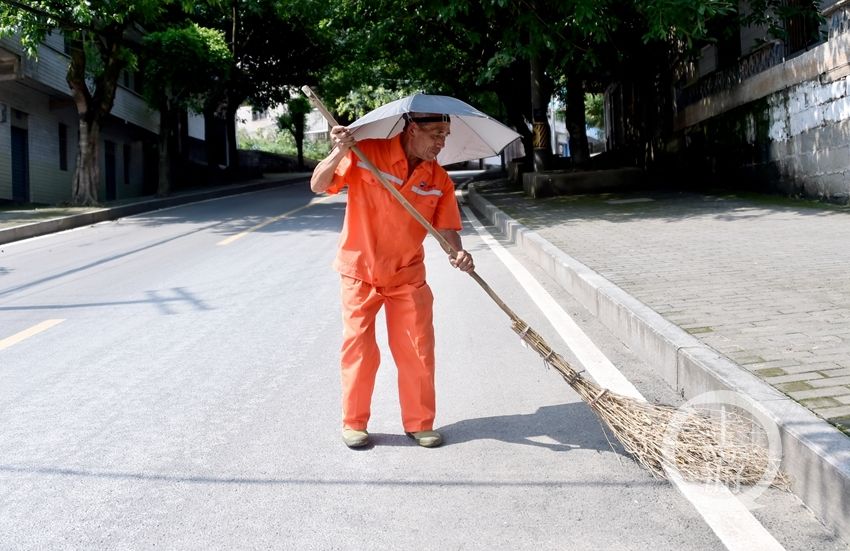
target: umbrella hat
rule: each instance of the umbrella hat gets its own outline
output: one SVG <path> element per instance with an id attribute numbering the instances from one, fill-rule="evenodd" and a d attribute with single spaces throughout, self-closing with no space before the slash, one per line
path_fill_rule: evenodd
<path id="1" fill-rule="evenodd" d="M 415 94 L 386 104 L 368 113 L 347 127 L 357 141 L 378 138 L 390 138 L 400 133 L 405 125 L 404 114 L 409 113 L 427 113 L 448 114 L 451 119 L 451 132 L 446 141 L 445 146 L 436 159 L 440 165 L 445 165 L 497 155 L 508 145 L 521 136 L 500 122 L 462 101 L 452 97 L 439 95 Z"/>

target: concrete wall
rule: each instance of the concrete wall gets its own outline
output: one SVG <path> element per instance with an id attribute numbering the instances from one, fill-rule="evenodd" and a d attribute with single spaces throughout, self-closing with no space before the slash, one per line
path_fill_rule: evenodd
<path id="1" fill-rule="evenodd" d="M 49 96 L 11 81 L 0 82 L 0 104 L 5 104 L 7 111 L 6 122 L 0 123 L 0 199 L 12 199 L 11 147 L 11 129 L 13 125 L 26 126 L 28 133 L 30 201 L 42 203 L 57 203 L 70 199 L 70 182 L 74 172 L 77 149 L 77 116 L 73 107 L 65 107 L 51 110 Z M 67 170 L 61 170 L 59 164 L 59 123 L 65 124 L 67 128 L 67 149 L 68 161 Z M 24 113 L 22 118 L 14 113 Z"/>
<path id="2" fill-rule="evenodd" d="M 108 140 L 115 144 L 115 165 L 116 199 L 135 197 L 142 195 L 144 188 L 144 173 L 143 164 L 144 154 L 142 141 L 128 138 L 127 134 L 109 124 L 101 132 L 102 144 Z M 101 180 L 97 196 L 101 199 L 106 199 L 106 159 L 105 146 L 100 149 L 99 162 L 101 173 Z M 125 154 L 125 146 L 129 147 L 129 159 Z M 125 163 L 129 164 L 125 174 Z"/>
<path id="3" fill-rule="evenodd" d="M 6 122 L 0 122 L 0 200 L 12 200 L 11 133 L 13 112 L 26 114 L 14 124 L 27 126 L 28 134 L 30 202 L 53 204 L 71 200 L 71 184 L 75 169 L 78 144 L 78 118 L 66 79 L 69 58 L 64 52 L 64 41 L 61 34 L 53 33 L 39 46 L 37 58 L 28 58 L 15 37 L 0 38 L 0 45 L 4 59 L 18 57 L 20 69 L 17 73 L 4 75 L 0 82 L 0 114 L 6 108 Z M 119 83 L 111 116 L 102 126 L 99 156 L 102 178 L 98 197 L 101 201 L 106 199 L 105 156 L 105 140 L 115 143 L 116 195 L 118 199 L 142 195 L 151 190 L 145 186 L 144 141 L 154 141 L 159 131 L 159 114 L 147 106 L 141 96 Z M 59 123 L 67 126 L 67 170 L 60 169 L 59 152 Z M 191 119 L 190 135 L 203 141 L 203 117 Z"/>
<path id="4" fill-rule="evenodd" d="M 675 123 L 680 146 L 690 166 L 696 166 L 713 177 L 732 174 L 738 177 L 734 185 L 765 191 L 773 191 L 839 202 L 850 201 L 850 56 L 850 7 L 837 9 L 830 15 L 830 32 L 828 40 L 810 50 L 750 78 L 733 88 L 705 98 L 677 113 Z"/>
<path id="5" fill-rule="evenodd" d="M 822 198 L 833 201 L 846 202 L 850 199 L 850 98 L 848 94 L 848 77 L 831 82 L 811 81 L 795 86 L 768 98 L 769 144 L 767 163 L 773 163 L 781 180 L 780 189 L 787 193 L 798 193 L 805 196 Z"/>

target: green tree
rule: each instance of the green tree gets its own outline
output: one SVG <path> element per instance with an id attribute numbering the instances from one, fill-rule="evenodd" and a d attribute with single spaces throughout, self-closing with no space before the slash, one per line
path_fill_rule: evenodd
<path id="1" fill-rule="evenodd" d="M 604 95 L 597 93 L 589 93 L 585 95 L 586 115 L 587 122 L 590 126 L 598 128 L 604 128 Z"/>
<path id="2" fill-rule="evenodd" d="M 196 24 L 190 24 L 184 27 L 174 27 L 148 34 L 143 38 L 144 56 L 144 81 L 143 93 L 147 102 L 159 111 L 160 119 L 159 150 L 159 181 L 157 195 L 163 196 L 170 193 L 178 141 L 178 116 L 184 109 L 201 113 L 212 83 L 226 81 L 233 60 L 223 35 L 220 31 L 201 27 Z"/>
<path id="3" fill-rule="evenodd" d="M 300 96 L 293 96 L 287 103 L 287 111 L 278 117 L 277 122 L 279 129 L 287 131 L 294 137 L 297 150 L 297 160 L 299 169 L 304 169 L 304 136 L 306 121 L 306 116 L 311 110 L 311 105 L 307 98 Z"/>
<path id="4" fill-rule="evenodd" d="M 111 111 L 115 97 L 118 79 L 122 70 L 135 67 L 137 59 L 133 44 L 129 36 L 138 27 L 152 24 L 173 4 L 177 4 L 179 0 L 75 0 L 0 0 L 0 36 L 17 34 L 29 56 L 35 56 L 39 45 L 49 33 L 60 31 L 70 46 L 70 62 L 66 77 L 79 117 L 79 145 L 72 185 L 72 203 L 83 205 L 96 204 L 100 177 L 98 147 L 102 123 Z M 188 0 L 182 0 L 179 5 L 186 5 Z"/>
<path id="5" fill-rule="evenodd" d="M 675 66 L 693 57 L 701 45 L 714 39 L 710 30 L 731 18 L 743 24 L 765 24 L 776 30 L 793 13 L 811 13 L 816 0 L 805 0 L 789 8 L 784 0 L 749 0 L 749 9 L 740 13 L 738 0 L 637 0 L 631 3 L 614 0 L 400 0 L 341 0 L 331 3 L 322 25 L 332 30 L 334 61 L 322 77 L 320 90 L 327 103 L 343 115 L 370 106 L 370 93 L 380 90 L 383 95 L 420 90 L 460 97 L 503 119 L 523 134 L 527 152 L 532 150 L 530 126 L 555 93 L 566 103 L 573 158 L 579 164 L 589 159 L 586 131 L 586 93 L 601 93 L 610 83 L 627 82 L 642 97 L 635 128 L 635 161 L 643 162 L 665 127 L 671 126 L 673 107 L 670 92 Z"/>
<path id="6" fill-rule="evenodd" d="M 319 24 L 327 3 L 312 0 L 224 0 L 219 5 L 203 6 L 195 12 L 194 20 L 206 27 L 219 29 L 223 32 L 231 54 L 231 66 L 227 79 L 212 83 L 204 109 L 208 129 L 221 123 L 226 127 L 227 145 L 226 156 L 230 166 L 238 166 L 235 114 L 240 105 L 247 102 L 258 110 L 288 101 L 292 87 L 315 83 L 317 74 L 321 73 L 329 57 L 329 50 L 325 45 L 328 29 Z M 217 156 L 208 152 L 210 160 Z"/>

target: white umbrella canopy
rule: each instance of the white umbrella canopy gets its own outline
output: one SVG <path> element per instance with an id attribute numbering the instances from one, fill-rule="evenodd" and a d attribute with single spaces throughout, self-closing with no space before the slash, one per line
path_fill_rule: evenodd
<path id="1" fill-rule="evenodd" d="M 390 138 L 400 133 L 404 127 L 404 114 L 411 112 L 445 114 L 451 117 L 451 131 L 444 147 L 436 159 L 440 165 L 445 165 L 497 155 L 508 145 L 521 137 L 516 132 L 468 104 L 453 97 L 437 95 L 415 94 L 389 103 L 366 114 L 347 127 L 357 141 L 373 138 Z"/>

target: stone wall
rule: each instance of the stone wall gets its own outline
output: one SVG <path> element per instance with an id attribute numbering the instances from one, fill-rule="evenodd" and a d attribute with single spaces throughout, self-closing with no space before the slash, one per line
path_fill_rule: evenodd
<path id="1" fill-rule="evenodd" d="M 837 9 L 830 15 L 828 40 L 813 49 L 744 81 L 733 88 L 710 96 L 677 112 L 675 139 L 670 144 L 671 151 L 681 154 L 684 165 L 716 181 L 725 181 L 730 187 L 777 192 L 844 203 L 850 201 L 850 57 L 850 7 Z"/>

